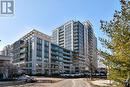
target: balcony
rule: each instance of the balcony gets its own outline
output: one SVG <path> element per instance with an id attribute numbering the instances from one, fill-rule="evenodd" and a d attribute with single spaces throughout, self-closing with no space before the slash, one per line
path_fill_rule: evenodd
<path id="1" fill-rule="evenodd" d="M 64 47 L 64 42 L 59 42 L 60 47 L 62 44 Z"/>
<path id="2" fill-rule="evenodd" d="M 63 64 L 63 66 L 67 66 L 70 67 L 70 64 Z"/>
<path id="3" fill-rule="evenodd" d="M 60 47 L 64 47 L 64 44 L 59 44 Z"/>
<path id="4" fill-rule="evenodd" d="M 81 48 L 81 47 L 78 46 L 80 45 L 74 47 L 75 51 L 77 48 L 77 50 Z"/>
<path id="5" fill-rule="evenodd" d="M 52 51 L 57 52 L 59 50 L 56 48 L 51 48 Z M 48 51 L 47 50 L 47 52 L 48 52 Z"/>
<path id="6" fill-rule="evenodd" d="M 58 55 L 58 52 L 52 52 L 51 55 Z"/>
<path id="7" fill-rule="evenodd" d="M 64 35 L 60 36 L 59 35 L 59 39 L 64 39 Z"/>
<path id="8" fill-rule="evenodd" d="M 66 71 L 70 70 L 70 68 L 68 67 L 64 67 L 65 72 Z"/>
<path id="9" fill-rule="evenodd" d="M 64 42 L 64 38 L 60 38 L 59 41 L 60 42 Z"/>
<path id="10" fill-rule="evenodd" d="M 74 43 L 78 43 L 78 40 L 74 40 Z"/>
<path id="11" fill-rule="evenodd" d="M 76 33 L 73 35 L 74 37 L 78 36 L 78 33 Z"/>
<path id="12" fill-rule="evenodd" d="M 72 62 L 69 60 L 63 60 L 63 62 L 68 63 Z"/>
<path id="13" fill-rule="evenodd" d="M 74 41 L 79 39 L 79 37 L 74 37 Z"/>
<path id="14" fill-rule="evenodd" d="M 64 59 L 69 59 L 70 61 L 70 57 L 66 56 L 63 56 Z"/>
<path id="15" fill-rule="evenodd" d="M 27 52 L 26 48 L 22 48 L 21 50 L 20 48 L 20 53 L 26 53 Z"/>
<path id="16" fill-rule="evenodd" d="M 64 54 L 69 55 L 70 55 L 70 52 L 63 52 Z"/>
<path id="17" fill-rule="evenodd" d="M 59 36 L 64 36 L 64 32 L 59 32 Z"/>
<path id="18" fill-rule="evenodd" d="M 24 48 L 27 47 L 27 44 L 23 43 L 21 45 L 20 43 L 20 48 Z"/>
<path id="19" fill-rule="evenodd" d="M 75 42 L 74 47 L 78 47 L 79 45 L 80 44 L 76 43 Z"/>
<path id="20" fill-rule="evenodd" d="M 59 33 L 65 32 L 64 31 L 64 29 L 59 29 Z"/>
<path id="21" fill-rule="evenodd" d="M 26 54 L 21 54 L 20 56 L 21 60 L 22 58 L 26 58 Z"/>
<path id="22" fill-rule="evenodd" d="M 51 57 L 52 60 L 59 60 L 59 58 L 57 57 Z"/>
<path id="23" fill-rule="evenodd" d="M 73 33 L 78 33 L 78 30 L 74 30 Z M 75 28 L 76 28 L 76 27 L 75 26 Z"/>

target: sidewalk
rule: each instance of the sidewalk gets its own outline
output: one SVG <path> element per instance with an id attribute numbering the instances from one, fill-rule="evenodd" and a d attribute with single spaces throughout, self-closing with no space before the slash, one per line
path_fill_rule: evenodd
<path id="1" fill-rule="evenodd" d="M 92 84 L 96 86 L 106 87 L 111 86 L 112 83 L 113 85 L 114 81 L 107 80 L 103 80 L 99 79 L 101 80 L 90 81 L 91 83 Z"/>

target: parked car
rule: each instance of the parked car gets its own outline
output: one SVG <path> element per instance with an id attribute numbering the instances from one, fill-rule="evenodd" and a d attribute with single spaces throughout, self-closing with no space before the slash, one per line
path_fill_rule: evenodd
<path id="1" fill-rule="evenodd" d="M 60 74 L 60 76 L 64 77 L 68 77 L 70 75 L 68 74 Z"/>
<path id="2" fill-rule="evenodd" d="M 70 74 L 70 77 L 75 77 L 75 74 Z"/>
<path id="3" fill-rule="evenodd" d="M 32 77 L 27 75 L 23 75 L 19 77 L 18 76 L 18 81 L 29 82 L 27 83 L 31 82 L 35 82 L 36 80 Z"/>
<path id="4" fill-rule="evenodd" d="M 69 78 L 73 77 L 77 77 L 77 75 L 75 74 L 60 74 L 60 76 L 65 77 L 71 77 Z"/>
<path id="5" fill-rule="evenodd" d="M 90 77 L 91 73 L 89 72 L 88 72 L 84 74 L 86 77 Z"/>

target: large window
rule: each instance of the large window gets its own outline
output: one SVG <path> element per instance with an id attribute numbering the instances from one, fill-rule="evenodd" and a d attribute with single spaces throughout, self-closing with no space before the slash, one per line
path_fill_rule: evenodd
<path id="1" fill-rule="evenodd" d="M 42 39 L 38 38 L 37 39 L 37 57 L 42 57 Z"/>
<path id="2" fill-rule="evenodd" d="M 49 42 L 45 40 L 44 42 L 44 46 L 48 47 L 49 46 Z"/>
<path id="3" fill-rule="evenodd" d="M 44 43 L 44 58 L 49 58 L 49 42 L 45 40 Z"/>
<path id="4" fill-rule="evenodd" d="M 67 49 L 71 49 L 71 42 L 72 44 L 71 39 L 71 24 L 69 24 L 65 26 L 65 46 Z"/>

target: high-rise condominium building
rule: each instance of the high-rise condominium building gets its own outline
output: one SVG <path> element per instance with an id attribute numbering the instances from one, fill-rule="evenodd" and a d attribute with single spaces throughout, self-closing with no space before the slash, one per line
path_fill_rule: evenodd
<path id="1" fill-rule="evenodd" d="M 51 43 L 51 39 L 50 36 L 44 34 L 36 30 L 32 30 L 32 31 L 24 36 L 13 44 L 12 43 L 13 51 L 13 63 L 19 67 L 24 73 L 31 74 L 50 74 L 48 75 L 63 73 L 69 73 L 71 72 L 70 68 L 72 63 L 72 51 L 68 50 L 64 48 L 60 47 L 57 45 Z"/>
<path id="2" fill-rule="evenodd" d="M 61 26 L 53 30 L 52 37 L 49 36 L 36 30 L 33 30 L 15 42 L 11 45 L 6 46 L 3 51 L 4 55 L 7 55 L 12 57 L 12 62 L 13 64 L 18 66 L 20 70 L 21 71 L 27 74 L 48 74 L 48 75 L 64 73 L 84 73 L 84 71 L 90 70 L 88 71 L 96 70 L 97 66 L 97 53 L 96 55 L 97 47 L 97 40 L 94 34 L 92 26 L 90 22 L 88 21 L 82 23 L 78 21 L 72 21 L 74 20 L 70 21 L 69 21 Z"/>
<path id="3" fill-rule="evenodd" d="M 86 62 L 89 67 L 90 71 L 92 68 L 92 70 L 96 70 L 97 66 L 97 38 L 95 37 L 93 29 L 91 23 L 89 21 L 85 21 L 87 22 L 84 22 L 84 33 L 85 39 L 84 37 L 85 42 L 84 40 L 85 47 L 84 51 L 85 49 Z"/>
<path id="4" fill-rule="evenodd" d="M 68 22 L 59 27 L 54 30 L 53 29 L 52 40 L 53 43 L 72 51 L 73 51 L 73 64 L 75 67 L 75 71 L 78 72 L 84 72 L 86 70 L 90 69 L 90 67 L 92 67 L 92 64 L 94 69 L 96 66 L 96 59 L 97 59 L 95 54 L 96 50 L 95 51 L 96 47 L 96 39 L 94 35 L 91 23 L 87 21 L 88 22 L 82 23 L 78 21 L 75 21 L 71 20 L 73 21 L 68 21 Z M 90 64 L 91 61 L 91 65 Z"/>
<path id="5" fill-rule="evenodd" d="M 12 49 L 11 45 L 8 45 L 4 47 L 1 52 L 1 55 L 7 56 L 11 56 L 12 54 L 11 53 Z"/>

